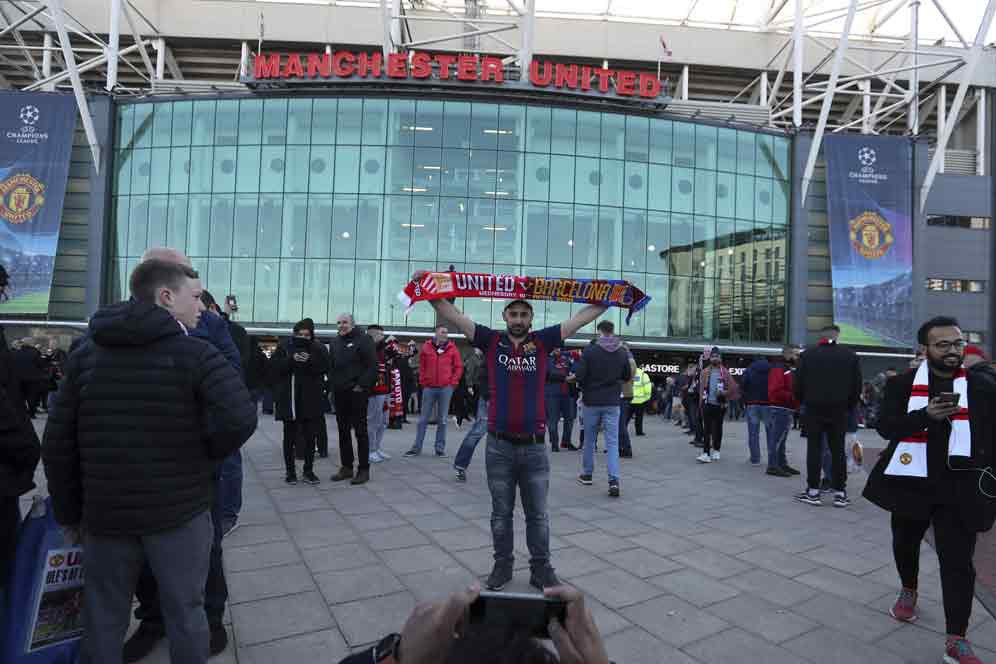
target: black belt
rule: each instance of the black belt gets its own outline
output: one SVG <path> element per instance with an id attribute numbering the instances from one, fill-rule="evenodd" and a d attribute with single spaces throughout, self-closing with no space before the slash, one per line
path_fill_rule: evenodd
<path id="1" fill-rule="evenodd" d="M 512 434 L 501 432 L 496 432 L 494 435 L 496 439 L 504 441 L 514 445 L 539 444 L 545 444 L 544 436 L 540 435 L 534 435 Z"/>

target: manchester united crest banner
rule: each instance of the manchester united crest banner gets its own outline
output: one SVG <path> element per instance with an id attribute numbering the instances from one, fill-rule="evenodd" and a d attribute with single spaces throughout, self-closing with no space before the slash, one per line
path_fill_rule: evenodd
<path id="1" fill-rule="evenodd" d="M 47 312 L 76 120 L 76 104 L 72 95 L 49 93 L 31 93 L 0 91 L 0 261 L 9 275 L 8 299 L 0 301 L 0 313 L 43 314 Z"/>
<path id="2" fill-rule="evenodd" d="M 912 288 L 911 147 L 908 139 L 901 137 L 833 134 L 825 139 L 824 150 L 826 162 L 828 214 L 831 255 L 834 319 L 841 328 L 841 342 L 854 345 L 909 348 L 913 340 Z"/>

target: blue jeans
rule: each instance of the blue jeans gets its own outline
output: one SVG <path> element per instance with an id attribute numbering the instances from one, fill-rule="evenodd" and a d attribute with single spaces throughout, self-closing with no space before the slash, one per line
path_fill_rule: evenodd
<path id="1" fill-rule="evenodd" d="M 454 463 L 454 468 L 460 470 L 466 470 L 469 466 L 476 447 L 487 430 L 488 412 L 488 401 L 482 398 L 478 402 L 477 414 L 473 425 L 464 438 L 458 451 Z"/>
<path id="2" fill-rule="evenodd" d="M 673 400 L 670 398 L 662 400 L 661 417 L 666 420 L 671 420 L 673 413 Z"/>
<path id="3" fill-rule="evenodd" d="M 388 423 L 388 413 L 383 409 L 388 396 L 387 394 L 373 394 L 368 398 L 367 409 L 367 425 L 369 441 L 369 450 L 371 454 L 381 449 L 383 437 Z"/>
<path id="4" fill-rule="evenodd" d="M 770 421 L 770 408 L 766 405 L 751 404 L 747 406 L 746 414 L 748 429 L 748 441 L 750 460 L 753 463 L 760 463 L 760 446 L 759 442 L 760 426 L 763 422 L 769 443 L 769 450 L 772 437 L 772 425 Z"/>
<path id="5" fill-rule="evenodd" d="M 544 397 L 547 420 L 547 429 L 550 443 L 553 447 L 561 442 L 566 443 L 570 442 L 573 430 L 572 401 L 570 394 L 546 393 Z M 564 421 L 563 438 L 559 434 L 559 422 L 562 417 Z"/>
<path id="6" fill-rule="evenodd" d="M 602 425 L 607 453 L 608 475 L 609 480 L 619 480 L 619 426 L 620 406 L 592 406 L 584 405 L 584 430 L 590 434 L 585 437 L 585 442 L 583 450 L 583 475 L 593 475 L 594 465 L 594 452 L 598 425 Z"/>
<path id="7" fill-rule="evenodd" d="M 789 409 L 778 407 L 765 407 L 769 410 L 766 428 L 768 455 L 768 469 L 783 468 L 787 466 L 786 447 L 787 436 L 793 421 L 793 412 Z"/>
<path id="8" fill-rule="evenodd" d="M 223 460 L 220 469 L 217 488 L 219 493 L 218 500 L 220 504 L 221 528 L 225 529 L 234 522 L 241 510 L 243 499 L 242 495 L 243 481 L 243 464 L 241 450 L 237 450 Z"/>
<path id="9" fill-rule="evenodd" d="M 434 408 L 438 403 L 438 422 L 435 439 L 435 452 L 440 453 L 445 452 L 445 437 L 449 414 L 449 406 L 453 391 L 452 385 L 444 387 L 423 387 L 422 405 L 420 417 L 417 426 L 417 434 L 412 449 L 416 451 L 421 452 L 429 420 Z"/>
<path id="10" fill-rule="evenodd" d="M 492 502 L 491 526 L 496 564 L 507 565 L 510 569 L 514 562 L 514 552 L 513 516 L 517 487 L 520 494 L 525 515 L 527 544 L 530 554 L 530 569 L 537 570 L 549 565 L 550 555 L 550 537 L 547 501 L 549 486 L 550 466 L 545 445 L 536 443 L 526 444 L 513 444 L 489 434 L 486 447 L 486 471 Z"/>

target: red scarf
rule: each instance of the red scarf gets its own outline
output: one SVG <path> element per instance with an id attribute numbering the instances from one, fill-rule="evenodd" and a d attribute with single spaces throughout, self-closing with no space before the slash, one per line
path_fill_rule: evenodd
<path id="1" fill-rule="evenodd" d="M 627 281 L 619 280 L 531 277 L 456 272 L 428 272 L 418 282 L 410 281 L 398 296 L 409 312 L 416 302 L 461 297 L 477 297 L 497 299 L 527 299 L 597 304 L 628 309 L 627 324 L 632 315 L 646 306 L 651 298 Z"/>

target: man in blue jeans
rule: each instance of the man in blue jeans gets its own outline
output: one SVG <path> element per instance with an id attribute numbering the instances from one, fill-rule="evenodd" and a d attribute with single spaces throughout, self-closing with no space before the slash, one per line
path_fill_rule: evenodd
<path id="1" fill-rule="evenodd" d="M 473 425 L 464 438 L 456 455 L 454 463 L 454 468 L 456 472 L 456 481 L 466 482 L 466 471 L 469 466 L 476 447 L 487 431 L 490 394 L 489 372 L 487 363 L 482 361 L 477 371 L 476 380 L 474 388 L 478 403 L 475 420 Z"/>
<path id="2" fill-rule="evenodd" d="M 571 367 L 572 363 L 569 355 L 556 348 L 551 354 L 547 366 L 545 397 L 547 416 L 547 429 L 550 440 L 551 450 L 558 453 L 561 448 L 570 449 L 573 426 L 570 387 L 568 381 L 571 374 Z M 559 421 L 563 417 L 563 438 L 560 438 Z"/>
<path id="3" fill-rule="evenodd" d="M 577 480 L 581 485 L 591 486 L 594 464 L 595 433 L 600 424 L 603 430 L 607 455 L 609 495 L 617 498 L 620 494 L 619 477 L 620 395 L 623 382 L 632 378 L 629 352 L 614 333 L 614 323 L 604 319 L 597 326 L 599 337 L 584 350 L 575 370 L 576 377 L 581 390 L 584 408 L 584 429 L 592 433 L 586 438 L 583 450 L 583 470 Z"/>
<path id="4" fill-rule="evenodd" d="M 760 427 L 763 422 L 767 438 L 772 440 L 772 430 L 773 426 L 770 420 L 770 404 L 768 382 L 772 365 L 766 358 L 760 357 L 750 364 L 745 372 L 743 386 L 743 399 L 746 404 L 746 415 L 748 431 L 748 441 L 750 464 L 755 465 L 760 465 Z"/>
<path id="5" fill-rule="evenodd" d="M 587 305 L 563 323 L 531 333 L 533 310 L 528 300 L 511 300 L 505 307 L 502 315 L 508 329 L 500 332 L 475 323 L 447 300 L 431 300 L 431 304 L 441 320 L 448 321 L 485 353 L 484 362 L 489 375 L 488 430 L 486 464 L 488 483 L 492 499 L 491 525 L 495 563 L 487 582 L 488 589 L 497 591 L 505 587 L 513 578 L 514 554 L 513 516 L 517 490 L 521 493 L 526 522 L 526 536 L 530 557 L 530 585 L 541 589 L 561 584 L 550 562 L 550 533 L 547 506 L 550 466 L 545 446 L 546 418 L 544 403 L 545 371 L 550 351 L 603 313 L 606 308 L 600 305 Z M 419 282 L 426 272 L 415 272 L 413 280 Z"/>
<path id="6" fill-rule="evenodd" d="M 768 422 L 766 428 L 768 452 L 768 466 L 765 474 L 778 477 L 790 477 L 801 473 L 788 465 L 786 453 L 786 440 L 792 425 L 794 414 L 799 408 L 793 389 L 793 376 L 798 350 L 791 346 L 785 346 L 781 360 L 770 363 L 768 383 L 768 398 L 770 402 L 768 409 Z"/>
<path id="7" fill-rule="evenodd" d="M 416 438 L 412 448 L 403 455 L 410 458 L 421 454 L 423 444 L 430 417 L 434 409 L 438 404 L 438 421 L 435 440 L 435 457 L 445 457 L 445 438 L 449 413 L 450 400 L 463 372 L 463 365 L 459 351 L 454 343 L 448 340 L 448 329 L 443 324 L 436 327 L 435 337 L 423 345 L 419 358 L 419 378 L 422 389 L 421 413 L 417 426 Z"/>

